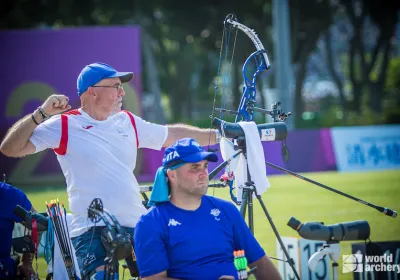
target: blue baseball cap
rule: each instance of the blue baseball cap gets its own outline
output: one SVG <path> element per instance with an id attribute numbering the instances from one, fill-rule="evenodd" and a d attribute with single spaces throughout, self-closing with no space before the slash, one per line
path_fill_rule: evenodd
<path id="1" fill-rule="evenodd" d="M 213 162 L 217 162 L 218 158 L 217 154 L 212 152 L 205 152 L 198 142 L 191 138 L 184 138 L 177 141 L 165 150 L 164 156 L 162 162 L 164 168 L 169 168 L 178 164 L 187 163 L 193 163 L 198 162 L 203 160 L 207 160 Z"/>
<path id="2" fill-rule="evenodd" d="M 77 88 L 79 96 L 86 91 L 89 87 L 94 85 L 103 79 L 108 78 L 120 78 L 121 82 L 123 83 L 127 82 L 131 80 L 133 76 L 133 72 L 119 72 L 109 65 L 104 63 L 99 62 L 97 63 L 93 63 L 85 66 L 82 70 L 80 74 L 77 79 Z"/>

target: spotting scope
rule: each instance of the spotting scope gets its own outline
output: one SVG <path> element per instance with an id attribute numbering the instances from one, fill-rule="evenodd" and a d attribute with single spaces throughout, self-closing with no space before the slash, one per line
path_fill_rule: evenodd
<path id="1" fill-rule="evenodd" d="M 319 222 L 307 222 L 303 224 L 300 221 L 293 217 L 291 217 L 287 225 L 298 232 L 300 236 L 306 239 L 314 240 L 329 241 L 346 241 L 365 240 L 369 238 L 370 234 L 370 227 L 367 221 L 362 220 L 349 222 L 339 223 L 331 225 L 325 225 Z"/>

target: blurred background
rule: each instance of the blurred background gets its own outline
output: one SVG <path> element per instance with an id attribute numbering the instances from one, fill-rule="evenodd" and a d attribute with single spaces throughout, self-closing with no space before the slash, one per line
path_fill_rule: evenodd
<path id="1" fill-rule="evenodd" d="M 53 92 L 69 96 L 72 107 L 78 108 L 80 103 L 76 90 L 76 79 L 85 64 L 100 61 L 110 64 L 120 71 L 133 71 L 136 77 L 124 87 L 126 94 L 123 106 L 148 121 L 159 123 L 188 123 L 208 129 L 213 106 L 236 109 L 240 101 L 243 85 L 242 67 L 248 56 L 255 51 L 254 45 L 243 32 L 224 30 L 224 18 L 234 12 L 238 21 L 255 30 L 266 50 L 272 67 L 257 77 L 257 106 L 269 109 L 274 102 L 281 101 L 283 111 L 294 113 L 287 122 L 289 133 L 286 143 L 291 155 L 289 162 L 282 161 L 280 142 L 262 142 L 266 160 L 294 171 L 304 173 L 327 184 L 372 203 L 400 210 L 400 2 L 391 0 L 269 0 L 227 1 L 117 0 L 113 1 L 99 0 L 15 0 L 0 3 L 0 77 L 2 88 L 0 96 L 0 139 L 17 120 L 33 111 Z M 313 220 L 333 222 L 366 218 L 371 224 L 373 237 L 383 242 L 399 240 L 400 223 L 354 202 L 307 184 L 268 167 L 266 174 L 271 175 L 272 188 L 264 196 L 283 235 L 296 236 L 285 224 L 291 215 L 297 213 L 300 220 Z M 0 171 L 6 181 L 26 191 L 29 197 L 44 209 L 44 202 L 57 196 L 66 199 L 64 178 L 53 151 L 48 151 L 22 159 L 10 159 L 0 154 Z M 141 184 L 151 183 L 162 158 L 162 152 L 143 149 L 139 154 L 135 174 Z M 274 235 L 264 221 L 262 211 L 258 209 L 262 225 L 256 225 L 256 236 L 263 240 L 266 248 L 275 253 Z M 257 123 L 272 122 L 270 117 L 256 112 L 255 119 Z M 218 190 L 219 195 L 230 199 L 226 192 Z M 225 121 L 234 119 L 225 113 Z M 351 247 L 344 247 L 348 254 Z"/>

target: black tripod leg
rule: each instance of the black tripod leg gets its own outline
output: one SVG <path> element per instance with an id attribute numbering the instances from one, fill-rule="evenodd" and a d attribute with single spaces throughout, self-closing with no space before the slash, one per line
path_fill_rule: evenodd
<path id="1" fill-rule="evenodd" d="M 244 220 L 246 220 L 245 217 L 246 217 L 247 201 L 248 194 L 246 189 L 244 189 L 242 193 L 242 200 L 240 209 L 240 213 L 241 213 Z"/>
<path id="2" fill-rule="evenodd" d="M 254 236 L 254 227 L 253 210 L 253 195 L 251 191 L 250 190 L 247 194 L 248 212 L 248 217 L 249 227 L 251 231 L 253 234 Z"/>
<path id="3" fill-rule="evenodd" d="M 266 216 L 274 232 L 283 251 L 290 266 L 291 266 L 294 273 L 297 279 L 300 280 L 300 277 L 298 273 L 295 268 L 293 259 L 291 258 L 290 257 L 276 228 L 272 220 L 272 219 L 267 210 L 264 203 L 263 202 L 260 195 L 257 194 L 256 196 L 261 205 Z"/>

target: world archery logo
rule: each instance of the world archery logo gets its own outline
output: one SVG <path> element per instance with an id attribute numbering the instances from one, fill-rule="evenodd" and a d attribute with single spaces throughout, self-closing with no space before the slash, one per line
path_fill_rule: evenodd
<path id="1" fill-rule="evenodd" d="M 343 255 L 343 267 L 342 272 L 344 273 L 359 272 L 363 272 L 363 255 L 361 254 L 353 254 L 351 255 Z"/>
<path id="2" fill-rule="evenodd" d="M 211 210 L 210 214 L 214 216 L 216 218 L 214 219 L 218 221 L 221 219 L 218 217 L 220 214 L 220 210 L 217 208 L 215 208 Z"/>

